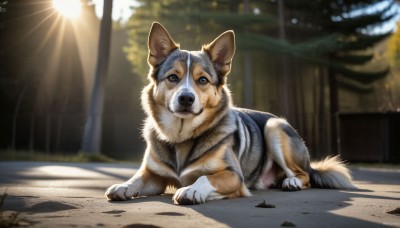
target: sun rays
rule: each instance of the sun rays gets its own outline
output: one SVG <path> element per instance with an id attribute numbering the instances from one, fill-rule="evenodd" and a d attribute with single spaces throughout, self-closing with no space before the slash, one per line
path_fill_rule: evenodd
<path id="1" fill-rule="evenodd" d="M 82 8 L 80 0 L 53 0 L 53 6 L 59 13 L 65 17 L 72 19 L 78 18 L 80 16 L 81 12 L 81 8 Z"/>

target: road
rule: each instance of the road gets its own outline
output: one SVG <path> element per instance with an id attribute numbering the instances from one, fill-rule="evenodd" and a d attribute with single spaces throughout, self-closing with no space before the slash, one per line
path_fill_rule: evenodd
<path id="1" fill-rule="evenodd" d="M 0 192 L 8 195 L 0 209 L 3 213 L 3 222 L 11 214 L 18 212 L 19 225 L 33 227 L 192 227 L 308 227 L 400 227 L 400 215 L 390 214 L 388 212 L 400 207 L 400 170 L 393 169 L 387 170 L 382 169 L 360 168 L 352 169 L 355 182 L 359 189 L 351 191 L 341 190 L 310 189 L 297 192 L 285 192 L 278 190 L 254 191 L 252 197 L 207 202 L 206 204 L 190 206 L 177 206 L 172 203 L 172 192 L 160 196 L 144 197 L 122 202 L 110 202 L 105 199 L 104 194 L 105 189 L 115 183 L 119 183 L 128 179 L 139 166 L 135 164 L 57 163 L 31 162 L 0 162 Z M 260 208 L 255 206 L 264 201 L 275 208 Z"/>

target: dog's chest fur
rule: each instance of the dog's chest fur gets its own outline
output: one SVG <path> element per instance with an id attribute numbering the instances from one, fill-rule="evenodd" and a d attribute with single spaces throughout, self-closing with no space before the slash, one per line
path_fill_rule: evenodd
<path id="1" fill-rule="evenodd" d="M 146 124 L 149 129 L 147 138 L 151 140 L 155 154 L 161 162 L 168 166 L 172 173 L 174 173 L 173 177 L 184 186 L 190 184 L 200 176 L 209 174 L 214 172 L 221 167 L 228 168 L 240 167 L 240 170 L 235 170 L 242 176 L 249 186 L 252 185 L 261 170 L 262 166 L 259 162 L 263 160 L 262 156 L 265 152 L 265 147 L 258 143 L 262 143 L 261 137 L 261 132 L 255 121 L 253 121 L 249 115 L 237 110 L 230 110 L 221 120 L 217 125 L 209 129 L 199 136 L 179 143 L 168 142 L 160 138 L 160 133 L 152 121 Z M 220 166 L 221 160 L 227 165 Z"/>

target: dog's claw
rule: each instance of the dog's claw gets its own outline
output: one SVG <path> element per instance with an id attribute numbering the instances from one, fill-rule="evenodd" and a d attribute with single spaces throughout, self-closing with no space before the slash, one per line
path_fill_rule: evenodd
<path id="1" fill-rule="evenodd" d="M 137 194 L 135 193 L 134 193 L 128 184 L 124 183 L 122 184 L 115 184 L 108 188 L 105 194 L 105 195 L 109 200 L 114 201 L 122 201 L 130 199 L 135 195 Z"/>
<path id="2" fill-rule="evenodd" d="M 196 189 L 191 186 L 187 186 L 189 187 L 183 187 L 177 190 L 177 191 L 173 197 L 174 204 L 189 205 L 193 205 L 198 204 L 205 203 L 207 195 Z"/>
<path id="3" fill-rule="evenodd" d="M 301 188 L 302 184 L 300 180 L 296 177 L 289 177 L 285 179 L 282 184 L 282 190 L 285 191 L 299 191 L 303 188 Z"/>

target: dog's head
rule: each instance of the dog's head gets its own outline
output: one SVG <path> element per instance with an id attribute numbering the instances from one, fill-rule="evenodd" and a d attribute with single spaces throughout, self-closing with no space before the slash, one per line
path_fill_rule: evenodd
<path id="1" fill-rule="evenodd" d="M 203 46 L 201 51 L 191 51 L 181 50 L 171 37 L 167 31 L 161 24 L 154 22 L 151 28 L 148 40 L 148 61 L 150 68 L 148 77 L 154 85 L 152 93 L 153 100 L 158 106 L 162 106 L 178 118 L 187 119 L 195 118 L 200 115 L 208 109 L 213 109 L 220 105 L 226 94 L 224 95 L 223 87 L 226 81 L 226 77 L 231 68 L 231 63 L 235 50 L 235 37 L 233 31 L 226 31 L 209 44 Z"/>

